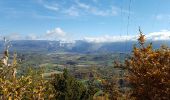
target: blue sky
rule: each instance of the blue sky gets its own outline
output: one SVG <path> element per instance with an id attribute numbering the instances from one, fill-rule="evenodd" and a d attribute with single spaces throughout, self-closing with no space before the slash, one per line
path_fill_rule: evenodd
<path id="1" fill-rule="evenodd" d="M 61 39 L 66 40 L 75 40 L 79 39 L 96 40 L 100 41 L 101 40 L 105 41 L 111 39 L 109 40 L 120 38 L 126 38 L 136 36 L 138 33 L 138 27 L 140 26 L 143 31 L 146 35 L 150 36 L 150 38 L 156 36 L 153 34 L 157 34 L 157 38 L 161 36 L 165 38 L 170 36 L 170 31 L 169 33 L 170 27 L 170 0 L 131 0 L 131 4 L 129 0 L 0 0 L 0 36 L 6 36 L 10 39 L 49 39 L 47 40 L 53 39 L 57 40 Z M 129 15 L 129 25 L 127 28 L 128 20 Z M 130 4 L 130 10 L 128 9 Z"/>

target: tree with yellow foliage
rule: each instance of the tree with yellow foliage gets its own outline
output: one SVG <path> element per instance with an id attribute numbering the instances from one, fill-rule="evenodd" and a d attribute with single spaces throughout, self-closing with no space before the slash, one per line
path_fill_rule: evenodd
<path id="1" fill-rule="evenodd" d="M 49 84 L 47 80 L 46 80 L 42 77 L 42 73 L 38 73 L 37 71 L 34 71 L 30 69 L 26 75 L 24 76 L 16 76 L 17 67 L 18 65 L 16 57 L 18 55 L 14 54 L 13 62 L 9 64 L 8 60 L 9 56 L 8 52 L 8 48 L 6 48 L 4 54 L 4 55 L 1 61 L 0 62 L 0 100 L 36 100 L 53 99 L 54 95 L 54 91 L 53 90 L 52 85 Z"/>
<path id="2" fill-rule="evenodd" d="M 152 44 L 147 45 L 145 42 L 145 37 L 141 31 L 139 30 L 140 31 L 140 35 L 138 40 L 139 44 L 139 47 L 134 47 L 132 52 L 132 56 L 127 60 L 126 59 L 125 65 L 124 65 L 128 72 L 127 75 L 127 80 L 129 83 L 131 89 L 131 93 L 130 97 L 136 100 L 169 100 L 170 98 L 170 48 L 163 46 L 159 49 L 154 49 L 152 48 Z"/>

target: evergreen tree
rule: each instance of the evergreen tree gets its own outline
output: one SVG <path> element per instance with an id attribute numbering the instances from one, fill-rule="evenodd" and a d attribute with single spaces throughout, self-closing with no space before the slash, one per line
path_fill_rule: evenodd
<path id="1" fill-rule="evenodd" d="M 76 80 L 76 79 L 69 75 L 67 69 L 64 69 L 63 74 L 60 75 L 60 74 L 55 75 L 54 79 L 52 83 L 56 91 L 56 100 L 85 100 L 89 98 L 89 97 L 86 87 L 80 82 Z"/>

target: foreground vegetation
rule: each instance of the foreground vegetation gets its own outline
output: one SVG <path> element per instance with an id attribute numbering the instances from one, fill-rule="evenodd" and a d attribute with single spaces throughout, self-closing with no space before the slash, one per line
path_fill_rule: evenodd
<path id="1" fill-rule="evenodd" d="M 170 97 L 170 50 L 167 46 L 163 46 L 159 49 L 154 50 L 152 47 L 152 44 L 145 44 L 145 37 L 140 30 L 140 36 L 138 40 L 138 45 L 134 47 L 131 56 L 127 60 L 123 62 L 115 61 L 114 64 L 115 69 L 117 69 L 118 73 L 113 74 L 108 72 L 105 76 L 97 73 L 96 70 L 103 74 L 104 71 L 96 67 L 92 67 L 90 72 L 87 72 L 88 74 L 83 73 L 84 69 L 81 73 L 77 73 L 77 69 L 74 66 L 72 70 L 61 69 L 62 73 L 54 73 L 47 77 L 44 76 L 43 70 L 37 69 L 39 70 L 29 68 L 26 70 L 22 70 L 22 75 L 19 67 L 17 66 L 21 66 L 17 62 L 17 56 L 14 52 L 13 61 L 9 60 L 8 43 L 5 43 L 5 48 L 4 52 L 3 57 L 0 64 L 0 99 L 3 100 L 45 100 L 43 99 L 52 100 L 91 100 L 93 99 L 98 100 L 102 99 L 119 100 L 168 100 Z M 113 69 L 109 69 L 111 73 Z"/>
<path id="2" fill-rule="evenodd" d="M 141 31 L 140 32 L 140 38 L 137 40 L 139 40 L 140 48 L 134 47 L 132 57 L 126 61 L 125 66 L 125 67 L 128 71 L 127 76 L 127 81 L 129 82 L 131 89 L 132 87 L 130 96 L 136 98 L 134 99 L 143 100 L 157 100 L 155 99 L 164 100 L 168 100 L 170 97 L 170 48 L 163 46 L 159 49 L 155 50 L 152 49 L 152 44 L 146 45 L 145 44 L 145 38 Z"/>

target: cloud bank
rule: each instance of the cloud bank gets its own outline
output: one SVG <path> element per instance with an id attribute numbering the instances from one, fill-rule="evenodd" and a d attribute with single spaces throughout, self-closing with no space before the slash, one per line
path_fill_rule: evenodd
<path id="1" fill-rule="evenodd" d="M 30 34 L 26 36 L 20 35 L 22 34 L 14 33 L 6 35 L 7 39 L 12 40 L 55 40 L 70 41 L 68 33 L 67 33 L 62 29 L 58 27 L 57 28 L 49 30 L 41 36 L 36 35 L 34 34 Z M 136 41 L 139 36 L 140 35 L 131 35 L 127 36 L 125 35 L 121 36 L 117 36 L 103 35 L 105 36 L 95 37 L 84 37 L 82 40 L 89 42 L 101 43 L 108 42 L 119 42 L 132 41 Z M 168 30 L 162 30 L 158 32 L 152 32 L 148 34 L 145 34 L 147 40 L 157 41 L 160 40 L 170 40 L 170 31 Z M 1 34 L 1 40 L 3 36 Z M 75 39 L 70 39 L 73 40 Z"/>
<path id="2" fill-rule="evenodd" d="M 106 36 L 98 37 L 85 37 L 84 40 L 88 42 L 93 42 L 97 43 L 106 42 L 117 42 L 132 41 L 136 41 L 139 36 L 140 35 L 133 35 L 125 36 L 127 35 L 121 36 L 112 36 L 104 35 Z M 147 40 L 157 41 L 160 40 L 170 40 L 170 31 L 168 30 L 162 30 L 158 32 L 153 32 L 145 35 Z"/>
<path id="3" fill-rule="evenodd" d="M 4 36 L 5 37 L 9 40 L 65 40 L 63 39 L 68 38 L 66 37 L 67 33 L 59 27 L 54 28 L 56 29 L 47 30 L 45 34 L 44 32 L 42 35 L 33 34 L 29 34 L 27 35 L 16 33 L 12 33 L 4 35 L 1 35 L 0 37 L 2 40 Z"/>

